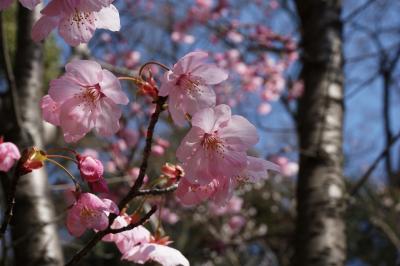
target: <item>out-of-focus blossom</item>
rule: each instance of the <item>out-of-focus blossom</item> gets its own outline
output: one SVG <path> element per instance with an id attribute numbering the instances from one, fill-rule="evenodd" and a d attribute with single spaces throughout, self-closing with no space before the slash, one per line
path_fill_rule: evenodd
<path id="1" fill-rule="evenodd" d="M 268 103 L 262 103 L 258 106 L 257 110 L 258 114 L 262 115 L 266 115 L 270 113 L 272 109 L 271 105 Z"/>
<path id="2" fill-rule="evenodd" d="M 202 185 L 210 183 L 214 179 L 221 176 L 232 177 L 243 170 L 247 165 L 247 156 L 246 151 L 252 146 L 257 143 L 259 138 L 255 126 L 243 117 L 236 115 L 232 116 L 230 107 L 226 105 L 220 105 L 214 108 L 207 108 L 200 111 L 195 114 L 192 119 L 192 128 L 184 138 L 181 143 L 177 151 L 177 157 L 182 162 L 182 166 L 186 174 L 186 179 L 193 184 L 198 183 Z"/>
<path id="3" fill-rule="evenodd" d="M 40 0 L 19 0 L 20 3 L 25 7 L 31 10 L 37 5 L 40 3 Z M 7 8 L 12 4 L 12 0 L 1 0 L 0 3 L 0 11 L 1 11 Z"/>
<path id="4" fill-rule="evenodd" d="M 153 155 L 158 156 L 162 156 L 165 152 L 165 151 L 164 147 L 163 147 L 159 145 L 153 145 L 151 149 Z"/>
<path id="5" fill-rule="evenodd" d="M 245 169 L 237 175 L 235 176 L 235 180 L 239 183 L 248 182 L 255 183 L 267 178 L 268 176 L 268 170 L 271 170 L 277 172 L 281 172 L 281 168 L 279 165 L 269 161 L 263 159 L 250 156 L 247 156 L 247 165 Z"/>
<path id="6" fill-rule="evenodd" d="M 113 31 L 118 31 L 120 28 L 120 20 L 118 11 L 112 3 L 112 0 L 101 1 L 97 0 L 91 1 L 75 1 L 53 0 L 41 11 L 42 16 L 34 25 L 31 34 L 34 41 L 40 41 L 47 37 L 54 28 L 58 28 L 59 33 L 64 40 L 69 44 L 73 46 L 79 45 L 81 43 L 88 43 L 92 37 L 96 29 L 99 28 L 107 29 Z"/>
<path id="7" fill-rule="evenodd" d="M 273 156 L 273 157 L 269 159 L 276 164 L 279 165 L 281 174 L 288 177 L 293 176 L 297 174 L 299 169 L 298 163 L 290 161 L 289 160 L 288 158 L 281 156 Z"/>
<path id="8" fill-rule="evenodd" d="M 119 119 L 121 115 L 119 104 L 126 105 L 129 100 L 123 92 L 120 84 L 118 80 L 112 73 L 107 70 L 103 70 L 99 64 L 93 61 L 85 60 L 76 60 L 66 64 L 66 74 L 57 79 L 51 81 L 50 85 L 49 94 L 42 99 L 42 109 L 44 119 L 53 124 L 62 128 L 66 142 L 76 142 L 84 136 L 94 127 L 101 136 L 110 136 L 119 130 Z M 45 105 L 43 104 L 49 96 L 58 106 L 55 110 L 52 105 Z M 52 117 L 52 119 L 47 118 Z"/>
<path id="9" fill-rule="evenodd" d="M 108 214 L 113 213 L 118 214 L 118 209 L 116 205 L 109 200 L 101 199 L 95 195 L 90 193 L 83 193 L 79 195 L 77 200 L 68 212 L 67 217 L 66 225 L 69 232 L 73 235 L 77 237 L 81 236 L 86 229 L 103 230 L 107 228 L 108 224 Z"/>
<path id="10" fill-rule="evenodd" d="M 1 136 L 0 139 L 0 171 L 7 172 L 12 168 L 15 162 L 19 159 L 20 159 L 21 155 L 16 145 L 10 142 L 3 142 L 3 138 Z"/>
<path id="11" fill-rule="evenodd" d="M 226 204 L 233 194 L 234 185 L 231 179 L 226 177 L 222 177 L 214 179 L 209 183 L 204 185 L 192 184 L 185 179 L 181 179 L 181 180 L 176 191 L 176 195 L 182 205 L 186 206 L 192 206 L 200 203 L 206 200 L 210 200 L 219 206 Z"/>
<path id="12" fill-rule="evenodd" d="M 232 217 L 229 220 L 228 224 L 231 230 L 235 233 L 239 232 L 243 227 L 246 223 L 246 219 L 242 216 L 240 215 L 236 215 Z"/>
<path id="13" fill-rule="evenodd" d="M 131 168 L 128 172 L 128 175 L 132 177 L 132 178 L 129 183 L 131 186 L 135 182 L 138 177 L 140 172 L 140 168 L 136 167 Z M 145 175 L 144 178 L 143 182 L 146 184 L 147 183 L 149 179 L 147 175 Z"/>
<path id="14" fill-rule="evenodd" d="M 163 78 L 159 94 L 161 96 L 169 96 L 168 101 L 168 108 L 174 122 L 178 125 L 183 126 L 185 123 L 187 115 L 193 116 L 198 111 L 202 109 L 214 106 L 216 102 L 215 92 L 208 85 L 215 85 L 227 79 L 228 77 L 227 73 L 213 64 L 208 64 L 204 62 L 208 55 L 207 53 L 201 52 L 193 52 L 186 55 L 175 64 L 172 70 L 167 72 Z"/>
<path id="15" fill-rule="evenodd" d="M 234 195 L 225 205 L 221 206 L 217 205 L 212 202 L 209 205 L 209 209 L 212 214 L 216 216 L 220 216 L 228 214 L 235 214 L 240 212 L 242 208 L 243 204 L 243 199 L 239 197 Z"/>
<path id="16" fill-rule="evenodd" d="M 163 207 L 160 211 L 161 212 L 160 216 L 161 220 L 169 224 L 176 224 L 179 220 L 179 216 L 174 212 L 167 208 Z"/>

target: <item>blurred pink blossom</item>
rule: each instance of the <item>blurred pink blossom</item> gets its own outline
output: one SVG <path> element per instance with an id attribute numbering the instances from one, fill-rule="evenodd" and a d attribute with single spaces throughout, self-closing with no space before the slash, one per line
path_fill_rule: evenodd
<path id="1" fill-rule="evenodd" d="M 21 155 L 16 145 L 10 142 L 3 142 L 3 138 L 1 136 L 0 138 L 0 171 L 7 172 L 11 169 L 16 161 L 20 159 Z"/>

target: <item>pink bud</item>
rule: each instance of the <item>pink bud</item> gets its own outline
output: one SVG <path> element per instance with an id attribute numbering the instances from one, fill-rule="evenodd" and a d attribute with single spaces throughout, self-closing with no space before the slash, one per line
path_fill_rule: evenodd
<path id="1" fill-rule="evenodd" d="M 90 182 L 95 182 L 99 181 L 102 177 L 103 176 L 104 168 L 101 162 L 101 161 L 98 160 L 90 156 L 83 156 L 77 155 L 78 165 L 78 167 L 80 171 L 81 176 L 85 181 Z"/>

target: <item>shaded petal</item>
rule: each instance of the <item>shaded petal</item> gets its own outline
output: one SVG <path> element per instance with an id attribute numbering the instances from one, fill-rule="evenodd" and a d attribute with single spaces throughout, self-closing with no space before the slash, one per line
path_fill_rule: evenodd
<path id="1" fill-rule="evenodd" d="M 155 261 L 159 263 L 164 266 L 179 266 L 177 265 L 190 266 L 189 262 L 182 254 L 182 253 L 177 250 L 167 246 L 155 244 L 143 244 L 134 247 L 128 252 L 123 255 L 122 259 L 142 264 L 148 261 Z"/>
<path id="2" fill-rule="evenodd" d="M 119 120 L 122 114 L 120 108 L 111 100 L 105 97 L 100 100 L 96 110 L 97 114 L 95 125 L 97 132 L 102 136 L 110 136 L 114 134 L 120 129 Z"/>
<path id="3" fill-rule="evenodd" d="M 59 121 L 60 113 L 60 105 L 53 100 L 49 95 L 46 95 L 41 99 L 40 104 L 42 111 L 42 115 L 44 120 L 54 125 L 59 126 L 60 124 L 60 119 Z"/>
<path id="4" fill-rule="evenodd" d="M 31 10 L 37 5 L 40 3 L 40 0 L 20 0 L 20 3 L 25 7 Z"/>
<path id="5" fill-rule="evenodd" d="M 110 71 L 106 70 L 102 70 L 103 74 L 102 75 L 102 81 L 100 82 L 101 92 L 103 93 L 117 104 L 121 104 L 124 105 L 128 104 L 129 100 L 128 98 L 123 91 L 121 85 L 119 81 Z"/>
<path id="6" fill-rule="evenodd" d="M 80 221 L 79 210 L 75 204 L 68 212 L 66 222 L 66 226 L 70 234 L 76 237 L 78 237 L 82 235 L 86 229 L 81 223 Z"/>
<path id="7" fill-rule="evenodd" d="M 1 11 L 7 8 L 11 5 L 12 1 L 13 0 L 4 0 L 0 1 L 0 11 Z"/>
<path id="8" fill-rule="evenodd" d="M 52 17 L 45 15 L 44 15 L 33 25 L 31 33 L 31 38 L 36 42 L 38 42 L 44 39 L 49 35 L 51 31 L 57 27 L 59 23 L 59 18 L 57 17 Z"/>
<path id="9" fill-rule="evenodd" d="M 63 38 L 66 42 L 72 46 L 76 46 L 82 43 L 88 43 L 92 37 L 94 32 L 96 29 L 95 21 L 95 17 L 93 13 L 85 13 L 76 11 L 76 12 L 62 18 L 60 22 L 59 29 L 59 33 Z M 75 19 L 79 16 L 79 20 Z"/>
<path id="10" fill-rule="evenodd" d="M 52 80 L 50 83 L 49 94 L 52 99 L 60 104 L 65 101 L 75 96 L 76 94 L 81 93 L 82 89 L 82 88 L 77 82 L 71 74 L 67 74 L 57 79 Z"/>

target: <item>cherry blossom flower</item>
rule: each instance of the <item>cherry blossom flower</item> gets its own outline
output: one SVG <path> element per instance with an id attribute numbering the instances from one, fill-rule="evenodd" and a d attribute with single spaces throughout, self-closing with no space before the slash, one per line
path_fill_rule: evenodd
<path id="1" fill-rule="evenodd" d="M 247 156 L 246 151 L 252 146 L 257 143 L 259 138 L 255 127 L 247 120 L 243 116 L 231 115 L 231 108 L 227 105 L 219 105 L 214 108 L 207 108 L 200 111 L 195 114 L 192 119 L 192 128 L 184 138 L 177 150 L 177 158 L 182 162 L 182 166 L 186 174 L 187 180 L 193 184 L 197 183 L 202 184 L 208 184 L 214 179 L 221 176 L 232 177 L 244 169 L 247 165 Z"/>
<path id="2" fill-rule="evenodd" d="M 77 155 L 76 157 L 78 161 L 78 167 L 80 171 L 81 176 L 85 181 L 90 182 L 94 182 L 98 181 L 103 177 L 104 169 L 103 164 L 99 160 L 94 158 L 90 156 L 85 156 Z"/>
<path id="3" fill-rule="evenodd" d="M 214 91 L 208 86 L 218 84 L 227 79 L 228 75 L 225 71 L 217 67 L 216 65 L 204 63 L 205 59 L 207 58 L 208 54 L 204 52 L 193 52 L 186 55 L 177 62 L 171 71 L 169 71 L 164 75 L 160 89 L 159 96 L 165 96 L 169 95 L 168 102 L 168 108 L 174 122 L 179 126 L 183 126 L 187 115 L 193 115 L 198 111 L 202 109 L 215 106 L 216 100 L 216 96 Z"/>
<path id="4" fill-rule="evenodd" d="M 126 105 L 129 100 L 123 92 L 120 84 L 118 80 L 112 73 L 107 70 L 103 70 L 99 64 L 93 61 L 85 60 L 76 60 L 66 64 L 66 74 L 50 82 L 49 96 L 43 97 L 41 106 L 43 113 L 43 117 L 46 121 L 62 128 L 66 142 L 75 142 L 82 138 L 94 127 L 101 136 L 110 136 L 119 130 L 119 119 L 121 115 L 119 104 Z"/>
<path id="5" fill-rule="evenodd" d="M 19 2 L 25 7 L 31 10 L 37 5 L 40 3 L 40 0 L 20 0 Z M 12 0 L 3 0 L 1 1 L 0 2 L 0 11 L 5 9 L 9 7 L 12 3 Z"/>
<path id="6" fill-rule="evenodd" d="M 59 33 L 64 40 L 69 44 L 73 46 L 79 45 L 81 43 L 88 43 L 92 37 L 96 29 L 99 28 L 107 29 L 113 31 L 118 31 L 120 28 L 120 20 L 118 11 L 115 6 L 111 4 L 114 0 L 100 0 L 80 1 L 76 0 L 72 1 L 56 0 L 52 0 L 41 12 L 43 16 L 34 24 L 32 31 L 32 37 L 34 41 L 40 41 L 47 37 L 54 28 L 58 28 Z"/>
<path id="7" fill-rule="evenodd" d="M 15 162 L 19 159 L 20 159 L 21 155 L 16 145 L 10 142 L 3 142 L 3 138 L 1 136 L 0 139 L 0 171 L 7 172 L 12 168 Z"/>
<path id="8" fill-rule="evenodd" d="M 132 229 L 116 234 L 108 234 L 101 240 L 115 243 L 122 254 L 123 254 L 122 259 L 135 262 L 136 263 L 143 264 L 149 261 L 155 261 L 164 266 L 174 266 L 181 265 L 185 266 L 189 264 L 188 260 L 177 250 L 167 246 L 170 242 L 167 237 L 158 239 L 154 238 L 146 228 L 140 225 Z M 116 229 L 123 228 L 132 222 L 131 218 L 125 215 L 117 217 L 111 227 L 111 228 Z"/>
<path id="9" fill-rule="evenodd" d="M 176 191 L 176 196 L 182 205 L 187 206 L 192 206 L 200 203 L 206 200 L 211 200 L 216 205 L 220 206 L 224 205 L 229 201 L 233 194 L 234 182 L 233 184 L 232 179 L 225 177 L 218 178 L 214 179 L 209 183 L 204 185 L 192 184 L 184 178 L 181 180 Z"/>
<path id="10" fill-rule="evenodd" d="M 78 237 L 82 235 L 86 229 L 103 230 L 107 228 L 108 224 L 108 214 L 113 213 L 118 214 L 118 207 L 111 201 L 107 199 L 99 199 L 96 195 L 89 193 L 83 193 L 79 195 L 77 200 L 68 212 L 66 224 L 67 228 L 71 235 Z"/>
<path id="11" fill-rule="evenodd" d="M 247 156 L 247 164 L 246 168 L 239 173 L 239 174 L 234 177 L 235 181 L 239 183 L 248 182 L 255 183 L 267 178 L 268 174 L 267 170 L 271 170 L 277 172 L 281 172 L 281 167 L 278 165 L 272 162 L 263 159 L 250 156 Z"/>

